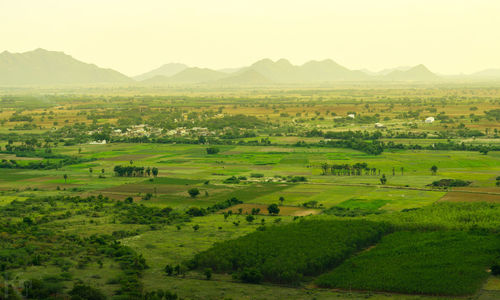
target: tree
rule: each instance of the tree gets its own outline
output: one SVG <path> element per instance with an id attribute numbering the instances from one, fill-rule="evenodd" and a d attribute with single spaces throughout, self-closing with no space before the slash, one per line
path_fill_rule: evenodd
<path id="1" fill-rule="evenodd" d="M 90 176 L 92 176 L 93 170 L 94 169 L 90 167 L 89 170 Z"/>
<path id="2" fill-rule="evenodd" d="M 172 276 L 174 269 L 172 266 L 167 264 L 165 267 L 165 269 L 164 269 L 166 274 L 168 275 L 166 276 Z"/>
<path id="3" fill-rule="evenodd" d="M 197 223 L 196 225 L 193 226 L 193 230 L 196 231 L 198 231 L 200 227 Z"/>
<path id="4" fill-rule="evenodd" d="M 105 172 L 105 171 L 104 167 L 102 170 L 101 168 L 101 172 L 103 176 Z"/>
<path id="5" fill-rule="evenodd" d="M 486 155 L 488 154 L 489 150 L 489 149 L 485 147 L 481 147 L 479 151 L 481 154 Z"/>
<path id="6" fill-rule="evenodd" d="M 68 177 L 68 175 L 67 174 L 64 174 L 63 177 L 65 181 L 66 184 Z"/>
<path id="7" fill-rule="evenodd" d="M 255 219 L 256 218 L 252 215 L 248 215 L 246 216 L 246 220 L 248 223 L 252 223 Z"/>
<path id="8" fill-rule="evenodd" d="M 281 196 L 280 195 L 279 200 L 281 204 L 282 206 L 284 201 L 285 200 L 283 196 Z"/>
<path id="9" fill-rule="evenodd" d="M 401 174 L 403 177 L 404 173 L 404 167 L 399 168 L 401 169 Z"/>
<path id="10" fill-rule="evenodd" d="M 275 215 L 279 214 L 280 210 L 277 204 L 273 204 L 269 205 L 267 209 L 270 215 Z"/>
<path id="11" fill-rule="evenodd" d="M 433 175 L 436 175 L 438 168 L 436 165 L 433 165 L 430 169 Z"/>
<path id="12" fill-rule="evenodd" d="M 381 184 L 384 185 L 386 184 L 387 180 L 386 176 L 384 175 L 386 174 L 382 174 L 382 177 L 380 179 Z"/>
<path id="13" fill-rule="evenodd" d="M 207 280 L 210 280 L 212 276 L 212 270 L 211 268 L 207 268 L 204 270 L 204 274 Z"/>
<path id="14" fill-rule="evenodd" d="M 197 188 L 192 188 L 188 190 L 189 195 L 193 198 L 194 198 L 201 193 L 199 191 Z"/>
<path id="15" fill-rule="evenodd" d="M 491 274 L 496 276 L 500 275 L 500 264 L 498 263 L 494 264 L 491 268 Z"/>
<path id="16" fill-rule="evenodd" d="M 329 167 L 328 163 L 323 163 L 321 166 L 322 170 L 322 174 L 325 175 L 326 175 L 327 171 L 328 171 Z"/>
<path id="17" fill-rule="evenodd" d="M 77 283 L 69 293 L 71 295 L 71 299 L 80 300 L 105 300 L 106 296 L 99 290 L 88 285 L 78 284 Z"/>
<path id="18" fill-rule="evenodd" d="M 158 173 L 158 168 L 154 167 L 152 169 L 152 173 L 155 178 L 157 177 Z"/>

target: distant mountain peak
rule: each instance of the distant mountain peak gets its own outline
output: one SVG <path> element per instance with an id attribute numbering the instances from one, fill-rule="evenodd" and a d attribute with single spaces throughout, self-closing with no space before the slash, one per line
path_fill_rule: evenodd
<path id="1" fill-rule="evenodd" d="M 430 81 L 438 79 L 439 77 L 428 69 L 425 65 L 420 64 L 410 68 L 406 70 L 396 69 L 384 76 L 387 79 L 392 80 L 415 81 Z"/>

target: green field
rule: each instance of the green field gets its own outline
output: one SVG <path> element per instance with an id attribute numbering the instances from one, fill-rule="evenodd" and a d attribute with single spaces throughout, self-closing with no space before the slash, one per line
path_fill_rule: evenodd
<path id="1" fill-rule="evenodd" d="M 173 88 L 169 91 L 89 90 L 87 94 L 51 94 L 29 97 L 18 90 L 0 97 L 0 275 L 20 292 L 40 293 L 39 299 L 67 299 L 71 289 L 82 284 L 101 290 L 108 299 L 167 299 L 157 294 L 174 293 L 181 299 L 388 299 L 498 299 L 500 288 L 494 269 L 500 263 L 498 232 L 500 225 L 500 123 L 496 120 L 500 90 L 492 87 L 354 87 L 336 88 L 183 90 Z M 464 186 L 438 186 L 435 182 L 460 182 Z M 432 125 L 422 122 L 429 115 L 440 116 Z M 19 115 L 32 117 L 32 122 L 10 119 Z M 374 121 L 385 123 L 386 129 L 374 128 Z M 345 118 L 348 112 L 355 112 L 361 118 Z M 105 136 L 106 144 L 92 143 Z M 31 290 L 24 286 L 24 281 L 34 283 Z M 25 123 L 37 129 L 23 130 Z"/>

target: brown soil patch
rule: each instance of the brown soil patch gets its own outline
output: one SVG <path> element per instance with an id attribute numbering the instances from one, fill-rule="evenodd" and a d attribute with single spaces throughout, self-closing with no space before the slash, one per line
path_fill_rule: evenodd
<path id="1" fill-rule="evenodd" d="M 500 203 L 500 195 L 490 194 L 479 193 L 459 192 L 455 191 L 453 192 L 449 192 L 442 197 L 439 201 L 462 202 L 491 202 Z"/>
<path id="2" fill-rule="evenodd" d="M 490 186 L 492 187 L 457 187 L 453 188 L 453 191 L 464 191 L 479 192 L 492 193 L 496 193 L 500 194 L 500 187 L 496 187 Z"/>
<path id="3" fill-rule="evenodd" d="M 315 215 L 321 213 L 321 210 L 317 209 L 313 209 L 291 206 L 279 206 L 280 210 L 279 215 L 290 216 L 306 216 L 311 214 Z M 230 210 L 234 213 L 239 211 L 237 210 L 241 208 L 243 214 L 251 214 L 253 208 L 260 208 L 260 214 L 266 214 L 268 213 L 267 209 L 268 205 L 260 204 L 239 204 L 234 206 L 233 206 L 222 211 L 222 212 L 226 212 Z"/>

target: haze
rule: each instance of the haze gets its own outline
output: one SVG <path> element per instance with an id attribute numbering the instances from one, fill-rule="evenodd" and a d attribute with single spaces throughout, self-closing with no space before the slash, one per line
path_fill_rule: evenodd
<path id="1" fill-rule="evenodd" d="M 216 68 L 244 66 L 262 58 L 278 59 L 284 57 L 297 64 L 313 59 L 331 58 L 350 69 L 367 68 L 374 70 L 402 65 L 424 64 L 435 72 L 446 74 L 477 71 L 482 69 L 500 67 L 500 18 L 500 1 L 457 1 L 366 0 L 348 1 L 263 1 L 259 0 L 245 1 L 224 0 L 202 1 L 111 0 L 63 1 L 54 0 L 38 1 L 4 1 L 0 2 L 0 51 L 22 52 L 41 47 L 50 50 L 63 51 L 84 61 L 115 69 L 128 75 L 137 75 L 169 62 L 181 62 L 189 65 Z"/>

